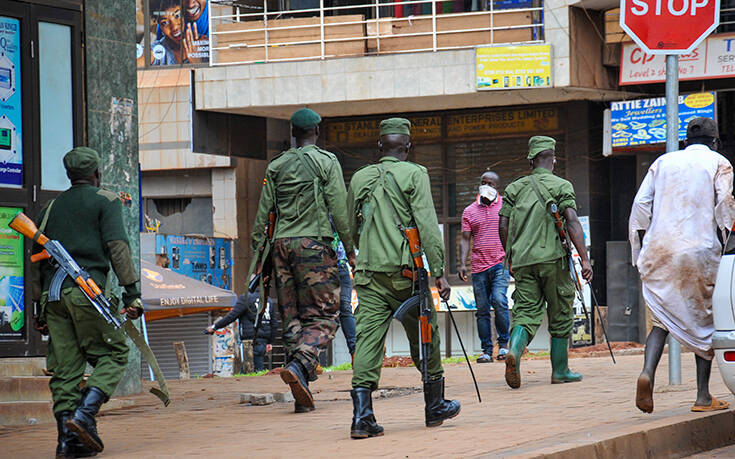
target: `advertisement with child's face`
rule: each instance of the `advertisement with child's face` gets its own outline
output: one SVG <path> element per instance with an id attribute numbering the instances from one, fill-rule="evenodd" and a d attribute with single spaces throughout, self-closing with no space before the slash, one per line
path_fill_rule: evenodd
<path id="1" fill-rule="evenodd" d="M 164 66 L 186 64 L 200 64 L 209 62 L 209 0 L 149 0 L 151 57 L 150 66 Z"/>

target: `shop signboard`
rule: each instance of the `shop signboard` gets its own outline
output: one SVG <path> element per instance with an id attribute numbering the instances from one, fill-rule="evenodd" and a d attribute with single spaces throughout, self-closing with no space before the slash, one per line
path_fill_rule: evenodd
<path id="1" fill-rule="evenodd" d="M 21 58 L 20 35 L 20 21 L 17 19 L 0 16 L 0 187 L 20 188 L 22 184 L 23 153 L 22 144 Z"/>
<path id="2" fill-rule="evenodd" d="M 611 132 L 613 148 L 620 148 L 654 144 L 666 142 L 666 109 L 665 98 L 660 98 L 631 100 L 611 103 Z M 714 92 L 701 93 L 679 96 L 679 140 L 685 139 L 687 123 L 697 117 L 707 117 L 715 119 L 716 107 L 716 100 Z"/>
<path id="3" fill-rule="evenodd" d="M 492 46 L 477 47 L 475 55 L 476 85 L 476 90 L 517 89 L 551 87 L 551 44 L 533 44 L 531 45 Z"/>
<path id="4" fill-rule="evenodd" d="M 24 310 L 24 269 L 23 236 L 6 226 L 0 226 L 0 341 L 19 340 L 24 338 L 24 327 L 25 323 Z M 0 222 L 8 222 L 23 209 L 10 207 L 0 207 Z"/>
<path id="5" fill-rule="evenodd" d="M 690 52 L 679 57 L 679 79 L 683 81 L 735 77 L 735 34 L 720 34 L 710 36 Z M 621 60 L 619 80 L 620 85 L 660 83 L 665 81 L 665 56 L 648 53 L 635 43 L 626 43 L 621 46 Z"/>
<path id="6" fill-rule="evenodd" d="M 156 254 L 166 260 L 167 267 L 180 274 L 202 281 L 220 288 L 232 290 L 232 243 L 230 239 L 166 235 L 158 234 L 156 238 Z"/>
<path id="7" fill-rule="evenodd" d="M 474 113 L 454 114 L 447 117 L 447 137 L 452 138 L 465 138 L 475 136 L 510 134 L 525 132 L 534 132 L 555 130 L 559 128 L 558 111 L 556 107 L 546 107 L 511 110 L 503 110 Z"/>
<path id="8" fill-rule="evenodd" d="M 352 144 L 374 144 L 380 136 L 380 123 L 383 118 L 375 118 L 371 119 L 361 119 L 332 122 L 327 125 L 327 138 L 328 142 L 341 145 Z M 411 140 L 414 142 L 437 139 L 441 139 L 442 121 L 440 116 L 410 116 L 406 118 L 411 122 Z"/>

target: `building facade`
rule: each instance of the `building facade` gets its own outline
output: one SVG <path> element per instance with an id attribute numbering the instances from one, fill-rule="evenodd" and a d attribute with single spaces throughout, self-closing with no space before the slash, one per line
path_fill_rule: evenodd
<path id="1" fill-rule="evenodd" d="M 0 262 L 0 304 L 10 320 L 0 326 L 0 357 L 22 357 L 45 355 L 45 342 L 33 327 L 33 315 L 39 312 L 30 300 L 30 244 L 6 228 L 15 213 L 22 211 L 34 219 L 43 206 L 70 185 L 62 164 L 63 155 L 74 146 L 87 145 L 99 151 L 102 158 L 102 185 L 120 196 L 125 204 L 124 215 L 134 260 L 138 258 L 139 244 L 138 117 L 134 45 L 135 9 L 129 2 L 68 0 L 5 0 L 0 5 L 0 147 L 0 233 L 3 239 Z M 130 374 L 121 382 L 120 392 L 129 393 L 140 391 L 140 355 L 134 350 L 130 355 Z"/>

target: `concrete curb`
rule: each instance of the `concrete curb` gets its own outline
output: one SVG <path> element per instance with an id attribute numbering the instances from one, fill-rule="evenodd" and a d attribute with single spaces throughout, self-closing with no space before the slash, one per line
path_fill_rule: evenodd
<path id="1" fill-rule="evenodd" d="M 674 458 L 684 457 L 730 445 L 735 444 L 735 411 L 728 410 L 707 414 L 698 414 L 682 415 L 654 421 L 645 425 L 631 426 L 623 434 L 605 437 L 604 432 L 599 435 L 595 435 L 588 432 L 582 432 L 560 443 L 554 443 L 553 439 L 512 449 L 480 455 L 479 457 L 498 457 L 558 459 L 583 459 L 592 458 L 603 459 L 624 458 L 628 459 L 661 457 Z"/>

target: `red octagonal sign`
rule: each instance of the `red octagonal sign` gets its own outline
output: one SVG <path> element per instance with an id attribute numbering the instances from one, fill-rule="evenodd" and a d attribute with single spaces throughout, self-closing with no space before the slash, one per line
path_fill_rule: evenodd
<path id="1" fill-rule="evenodd" d="M 719 25 L 720 5 L 720 0 L 621 0 L 620 19 L 620 26 L 632 37 L 636 43 L 651 54 L 684 54 L 690 52 Z"/>

